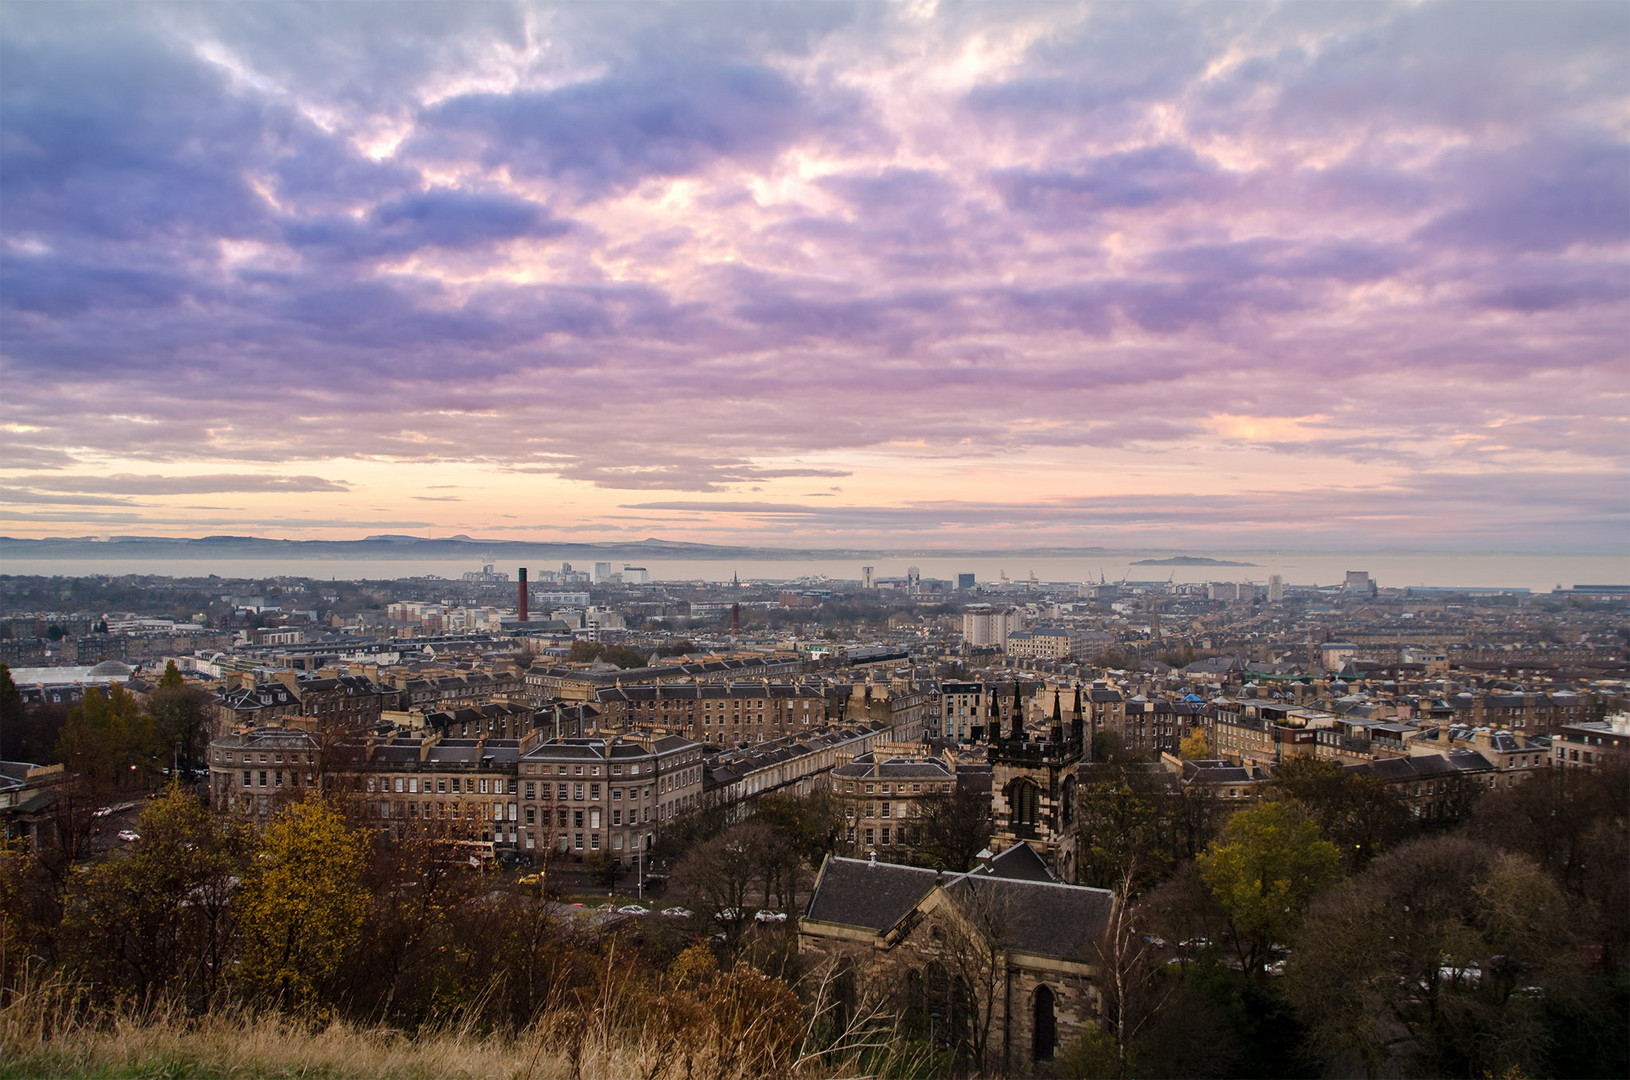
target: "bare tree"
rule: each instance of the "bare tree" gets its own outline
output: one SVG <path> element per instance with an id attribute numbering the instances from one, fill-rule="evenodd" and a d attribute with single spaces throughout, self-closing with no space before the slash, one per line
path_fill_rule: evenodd
<path id="1" fill-rule="evenodd" d="M 1133 887 L 1137 874 L 1135 859 L 1127 867 L 1116 887 L 1113 913 L 1104 934 L 1095 945 L 1095 956 L 1104 974 L 1105 1012 L 1115 1042 L 1119 1076 L 1129 1076 L 1131 1047 L 1148 1022 L 1155 1017 L 1171 996 L 1171 986 L 1162 979 L 1162 963 L 1143 928 L 1142 911 L 1132 904 Z"/>

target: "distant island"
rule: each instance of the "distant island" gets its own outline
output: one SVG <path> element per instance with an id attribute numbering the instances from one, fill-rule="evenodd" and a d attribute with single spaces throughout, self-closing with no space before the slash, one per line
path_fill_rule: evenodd
<path id="1" fill-rule="evenodd" d="M 1261 565 L 1256 563 L 1227 561 L 1206 557 L 1184 556 L 1173 556 L 1168 558 L 1158 559 L 1146 559 L 1135 561 L 1131 565 L 1146 566 L 1208 566 L 1231 567 L 1252 567 Z"/>

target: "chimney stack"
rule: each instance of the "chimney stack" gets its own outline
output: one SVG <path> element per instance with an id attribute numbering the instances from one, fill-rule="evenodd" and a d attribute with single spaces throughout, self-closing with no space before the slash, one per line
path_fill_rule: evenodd
<path id="1" fill-rule="evenodd" d="M 522 623 L 528 622 L 528 588 L 527 571 L 526 567 L 519 567 L 518 572 L 518 621 Z"/>

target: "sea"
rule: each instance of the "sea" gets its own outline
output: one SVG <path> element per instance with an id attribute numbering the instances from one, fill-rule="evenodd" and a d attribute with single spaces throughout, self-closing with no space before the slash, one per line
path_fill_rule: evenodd
<path id="1" fill-rule="evenodd" d="M 654 582 L 859 582 L 863 565 L 871 565 L 879 579 L 904 578 L 914 566 L 923 577 L 956 582 L 959 575 L 972 573 L 980 584 L 1015 583 L 1177 582 L 1181 583 L 1234 582 L 1265 585 L 1271 575 L 1279 575 L 1287 586 L 1340 585 L 1349 571 L 1364 571 L 1383 588 L 1526 589 L 1536 593 L 1583 585 L 1630 585 L 1630 553 L 1620 556 L 1493 553 L 1322 553 L 1264 551 L 1216 553 L 1215 558 L 1245 565 L 1137 565 L 1139 559 L 1163 556 L 1125 553 L 1072 557 L 1035 557 L 994 553 L 971 556 L 945 556 L 931 552 L 866 559 L 765 560 L 761 559 L 638 559 Z M 144 575 L 262 579 L 281 576 L 343 580 L 388 580 L 435 577 L 457 580 L 466 572 L 481 569 L 467 560 L 379 559 L 276 559 L 211 556 L 202 558 L 6 558 L 0 565 L 0 574 L 47 576 Z M 630 563 L 587 549 L 580 557 L 567 559 L 575 570 L 590 571 L 595 561 L 611 561 L 613 572 Z M 532 562 L 528 570 L 533 581 L 560 565 Z M 516 566 L 494 563 L 494 570 L 515 579 Z"/>

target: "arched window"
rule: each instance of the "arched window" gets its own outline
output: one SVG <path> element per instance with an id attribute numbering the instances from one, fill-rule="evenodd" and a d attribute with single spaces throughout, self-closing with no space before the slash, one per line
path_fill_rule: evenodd
<path id="1" fill-rule="evenodd" d="M 1062 793 L 1061 804 L 1061 826 L 1067 828 L 1073 823 L 1074 804 L 1076 800 L 1076 783 L 1073 776 L 1065 780 Z"/>
<path id="2" fill-rule="evenodd" d="M 1056 1027 L 1053 991 L 1044 984 L 1035 991 L 1033 1003 L 1034 1018 L 1033 1029 L 1033 1058 L 1039 1061 L 1052 1059 L 1056 1042 Z"/>
<path id="3" fill-rule="evenodd" d="M 1022 778 L 1013 782 L 1008 789 L 1008 798 L 1011 822 L 1016 825 L 1028 825 L 1033 826 L 1038 823 L 1040 802 L 1038 786 L 1030 779 Z"/>

